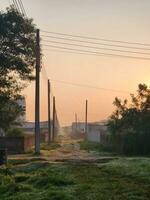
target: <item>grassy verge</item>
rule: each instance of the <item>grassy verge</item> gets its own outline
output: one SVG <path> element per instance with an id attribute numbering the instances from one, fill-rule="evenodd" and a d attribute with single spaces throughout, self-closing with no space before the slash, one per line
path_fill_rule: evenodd
<path id="1" fill-rule="evenodd" d="M 58 143 L 52 143 L 48 145 L 48 144 L 43 143 L 41 146 L 41 150 L 54 150 L 61 147 L 62 146 Z"/>
<path id="2" fill-rule="evenodd" d="M 32 199 L 41 200 L 150 200 L 150 158 L 121 158 L 105 164 L 73 165 L 71 163 L 70 164 L 51 164 L 47 162 L 37 161 L 38 162 L 29 161 L 23 165 L 17 165 L 15 161 L 15 167 L 10 168 L 6 176 L 6 169 L 1 168 L 0 173 L 0 200 L 34 200 Z"/>
<path id="3" fill-rule="evenodd" d="M 113 150 L 109 149 L 111 148 L 105 147 L 99 143 L 95 142 L 92 142 L 90 141 L 85 140 L 78 143 L 80 144 L 80 149 L 83 150 L 92 151 L 99 154 L 100 155 L 105 156 L 109 155 L 107 156 L 114 156 L 118 154 L 116 153 L 111 151 Z"/>

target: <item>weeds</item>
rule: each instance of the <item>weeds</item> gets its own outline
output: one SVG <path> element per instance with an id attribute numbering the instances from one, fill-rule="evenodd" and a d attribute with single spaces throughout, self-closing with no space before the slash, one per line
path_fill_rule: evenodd
<path id="1" fill-rule="evenodd" d="M 36 162 L 31 161 L 22 166 L 23 165 L 16 166 L 11 168 L 11 170 L 14 175 L 7 175 L 0 170 L 0 200 L 34 200 L 32 199 L 41 200 L 125 200 L 150 200 L 150 158 L 120 158 L 120 159 L 112 161 L 108 163 L 93 165 L 95 164 L 85 165 L 74 165 L 70 163 L 66 164 L 49 164 L 49 163 L 40 161 Z"/>

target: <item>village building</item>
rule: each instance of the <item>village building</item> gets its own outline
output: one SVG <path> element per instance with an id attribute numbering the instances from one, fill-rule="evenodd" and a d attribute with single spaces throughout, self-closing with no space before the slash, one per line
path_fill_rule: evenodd
<path id="1" fill-rule="evenodd" d="M 106 142 L 108 133 L 108 130 L 106 121 L 101 121 L 103 122 L 95 123 L 88 123 L 88 130 L 86 134 L 86 138 L 88 141 L 97 142 L 103 144 Z"/>

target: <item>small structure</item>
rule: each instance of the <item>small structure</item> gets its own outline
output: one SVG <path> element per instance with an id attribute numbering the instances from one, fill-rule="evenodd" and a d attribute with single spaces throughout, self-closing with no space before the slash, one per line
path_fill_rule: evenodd
<path id="1" fill-rule="evenodd" d="M 74 122 L 72 123 L 72 127 L 71 136 L 74 138 L 84 138 L 85 136 L 85 123 L 81 122 L 76 122 L 78 123 Z"/>
<path id="2" fill-rule="evenodd" d="M 24 137 L 0 137 L 0 147 L 4 149 L 8 149 L 7 150 L 9 154 L 13 154 L 24 153 L 30 150 L 34 147 L 34 136 L 28 136 Z"/>
<path id="3" fill-rule="evenodd" d="M 83 122 L 76 122 L 78 123 L 74 122 L 72 124 L 72 133 L 75 134 L 76 132 L 80 132 L 84 133 L 85 131 L 85 123 Z"/>
<path id="4" fill-rule="evenodd" d="M 102 144 L 105 144 L 107 141 L 108 132 L 106 122 L 101 122 L 97 123 L 88 123 L 88 130 L 86 135 L 86 139 L 89 141 L 98 142 Z"/>
<path id="5" fill-rule="evenodd" d="M 30 134 L 34 134 L 35 126 L 35 122 L 30 122 L 26 121 L 26 123 L 25 121 L 21 128 L 23 129 L 25 133 Z M 48 122 L 46 121 L 41 121 L 40 124 L 40 132 L 43 133 L 48 132 Z"/>

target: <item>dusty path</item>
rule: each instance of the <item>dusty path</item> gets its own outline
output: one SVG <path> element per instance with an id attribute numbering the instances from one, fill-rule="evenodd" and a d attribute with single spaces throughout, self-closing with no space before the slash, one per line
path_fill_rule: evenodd
<path id="1" fill-rule="evenodd" d="M 38 159 L 50 162 L 62 162 L 81 163 L 102 163 L 107 162 L 110 160 L 115 159 L 112 157 L 106 157 L 100 156 L 92 152 L 89 152 L 85 150 L 82 150 L 81 151 L 79 141 L 81 140 L 73 139 L 72 139 L 68 136 L 64 136 L 59 139 L 59 141 L 60 147 L 53 150 L 41 150 L 41 155 L 39 156 L 33 156 L 32 154 L 28 154 L 9 156 L 10 161 L 11 160 L 21 160 L 25 159 L 34 160 Z"/>
<path id="2" fill-rule="evenodd" d="M 50 152 L 50 156 L 49 159 L 52 160 L 62 161 L 63 159 L 63 161 L 68 160 L 89 160 L 96 159 L 96 156 L 91 153 L 86 152 L 88 151 L 80 150 L 80 146 L 79 142 L 80 140 L 71 139 L 69 136 L 67 137 L 64 136 L 61 140 L 60 142 L 61 146 L 61 147 L 57 149 Z"/>
<path id="3" fill-rule="evenodd" d="M 113 157 L 99 156 L 98 154 L 91 152 L 89 152 L 85 150 L 81 150 L 80 147 L 79 141 L 81 141 L 82 140 L 72 139 L 68 136 L 63 136 L 59 142 L 61 146 L 60 148 L 50 151 L 48 153 L 47 157 L 49 161 L 56 162 L 62 162 L 87 163 L 102 163 L 107 162 L 110 160 L 114 159 Z"/>

